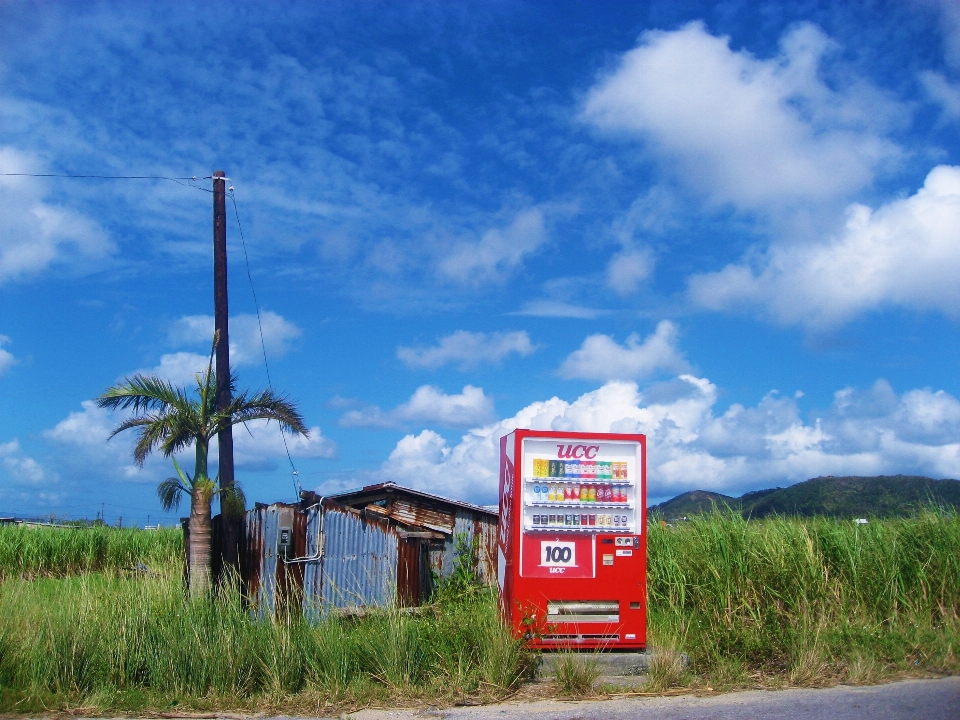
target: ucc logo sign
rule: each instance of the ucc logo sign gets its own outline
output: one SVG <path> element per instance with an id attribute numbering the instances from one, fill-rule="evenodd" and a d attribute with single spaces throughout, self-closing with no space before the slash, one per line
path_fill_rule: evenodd
<path id="1" fill-rule="evenodd" d="M 558 453 L 557 457 L 563 459 L 594 459 L 599 451 L 600 445 L 578 445 L 558 444 Z"/>

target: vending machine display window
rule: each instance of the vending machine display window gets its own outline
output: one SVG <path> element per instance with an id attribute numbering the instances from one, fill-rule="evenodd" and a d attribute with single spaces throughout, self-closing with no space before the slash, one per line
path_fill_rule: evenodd
<path id="1" fill-rule="evenodd" d="M 644 435 L 604 434 L 517 430 L 501 439 L 500 508 L 498 555 L 501 610 L 518 635 L 524 637 L 529 645 L 546 649 L 566 647 L 645 648 L 646 641 L 645 447 Z"/>

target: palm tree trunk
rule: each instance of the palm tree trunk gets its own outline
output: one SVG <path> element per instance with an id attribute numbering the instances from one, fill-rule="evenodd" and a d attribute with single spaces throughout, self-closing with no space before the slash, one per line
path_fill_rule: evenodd
<path id="1" fill-rule="evenodd" d="M 208 594 L 211 583 L 211 492 L 201 483 L 196 483 L 191 496 L 191 509 L 189 523 L 189 592 L 191 597 L 202 597 Z"/>

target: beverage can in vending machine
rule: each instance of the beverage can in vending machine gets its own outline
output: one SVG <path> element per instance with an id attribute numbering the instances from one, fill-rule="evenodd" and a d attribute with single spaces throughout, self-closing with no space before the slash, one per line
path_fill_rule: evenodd
<path id="1" fill-rule="evenodd" d="M 588 517 L 588 522 L 590 526 L 595 526 L 596 524 L 596 514 L 589 514 Z"/>
<path id="2" fill-rule="evenodd" d="M 589 525 L 589 516 L 585 514 L 582 514 L 578 517 L 580 517 L 580 524 L 581 526 L 585 526 Z"/>
<path id="3" fill-rule="evenodd" d="M 596 486 L 591 485 L 588 490 L 589 494 L 588 498 L 588 502 L 597 502 L 597 490 Z"/>

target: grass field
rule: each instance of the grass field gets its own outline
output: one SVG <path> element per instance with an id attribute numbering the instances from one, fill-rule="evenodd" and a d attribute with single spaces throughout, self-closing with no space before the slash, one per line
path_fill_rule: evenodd
<path id="1" fill-rule="evenodd" d="M 316 713 L 335 707 L 420 700 L 443 703 L 465 696 L 494 699 L 517 687 L 532 661 L 498 624 L 494 594 L 486 590 L 447 592 L 417 616 L 391 610 L 359 620 L 330 619 L 314 627 L 299 621 L 254 622 L 238 598 L 222 595 L 213 603 L 187 601 L 180 586 L 180 533 L 121 530 L 29 530 L 5 528 L 0 535 L 0 713 L 76 709 L 90 712 L 185 709 L 229 709 Z M 649 527 L 649 613 L 651 642 L 658 647 L 651 676 L 652 688 L 811 685 L 841 681 L 869 682 L 906 673 L 957 672 L 960 641 L 960 517 L 931 514 L 855 527 L 850 521 L 773 519 L 747 522 L 732 514 L 705 516 L 676 527 Z M 574 692 L 583 678 L 571 667 L 569 688 L 560 683 L 556 690 Z M 681 651 L 692 658 L 687 670 L 677 660 Z"/>

